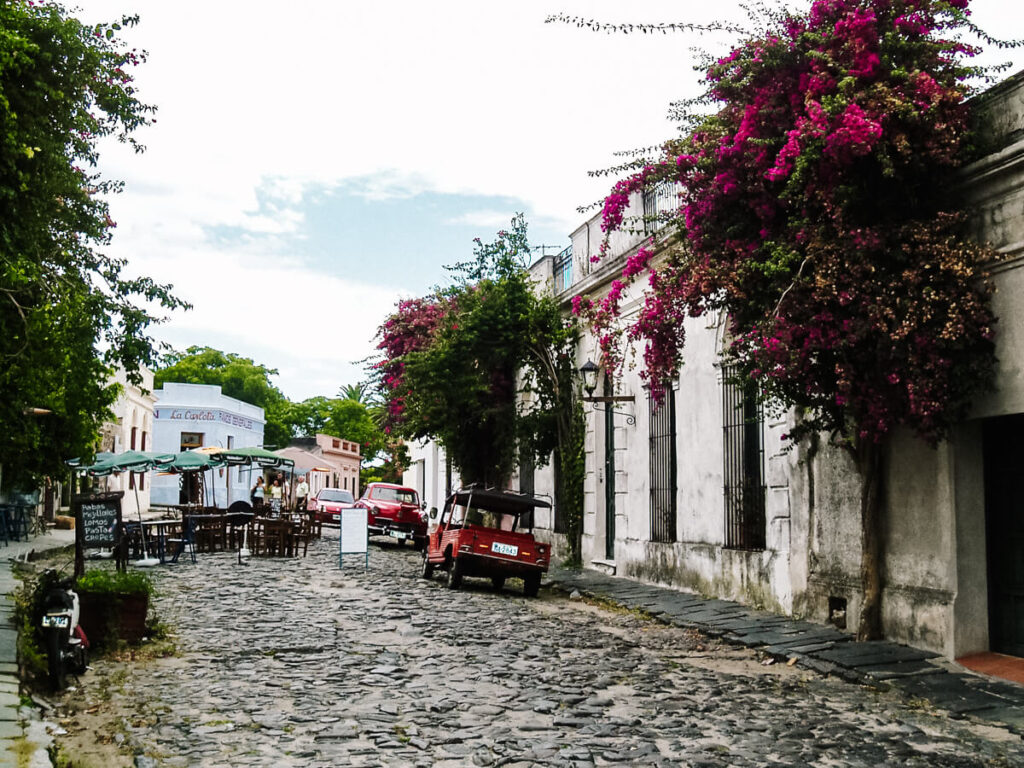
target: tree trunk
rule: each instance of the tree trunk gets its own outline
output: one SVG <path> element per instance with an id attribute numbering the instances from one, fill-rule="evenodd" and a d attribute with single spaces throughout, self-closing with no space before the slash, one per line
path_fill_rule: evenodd
<path id="1" fill-rule="evenodd" d="M 861 538 L 862 550 L 861 565 L 862 599 L 857 635 L 859 641 L 874 640 L 882 638 L 882 568 L 884 556 L 883 539 L 883 506 L 884 502 L 883 481 L 883 451 L 881 445 L 871 440 L 858 439 L 855 449 L 861 484 Z"/>

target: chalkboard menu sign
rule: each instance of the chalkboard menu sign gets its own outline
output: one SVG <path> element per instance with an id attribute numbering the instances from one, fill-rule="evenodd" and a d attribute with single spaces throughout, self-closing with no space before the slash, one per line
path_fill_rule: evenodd
<path id="1" fill-rule="evenodd" d="M 81 552 L 86 548 L 115 548 L 120 543 L 121 523 L 121 502 L 124 492 L 119 491 L 85 496 L 76 496 L 73 501 L 76 531 L 76 574 L 80 576 L 84 569 L 84 563 Z M 83 564 L 80 570 L 79 562 Z"/>

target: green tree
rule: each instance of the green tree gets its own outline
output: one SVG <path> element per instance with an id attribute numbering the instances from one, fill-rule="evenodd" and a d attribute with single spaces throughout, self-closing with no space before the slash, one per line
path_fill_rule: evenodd
<path id="1" fill-rule="evenodd" d="M 329 405 L 332 399 L 322 396 L 315 396 L 298 403 L 293 403 L 290 408 L 289 417 L 292 433 L 296 435 L 312 435 L 327 432 L 327 422 L 329 418 Z"/>
<path id="2" fill-rule="evenodd" d="M 473 259 L 453 266 L 456 284 L 428 298 L 399 302 L 398 309 L 380 329 L 382 359 L 375 366 L 378 388 L 386 404 L 389 430 L 410 439 L 430 438 L 439 441 L 465 481 L 504 487 L 523 450 L 532 453 L 539 464 L 546 463 L 556 450 L 564 487 L 559 489 L 559 509 L 569 517 L 571 559 L 578 559 L 580 526 L 573 525 L 582 503 L 582 474 L 575 470 L 582 435 L 572 397 L 576 325 L 564 317 L 552 297 L 537 292 L 525 264 L 530 255 L 525 222 L 520 214 L 488 245 L 477 239 Z M 520 394 L 530 392 L 529 405 Z"/>
<path id="3" fill-rule="evenodd" d="M 227 353 L 208 347 L 191 346 L 184 352 L 172 352 L 165 356 L 163 366 L 154 371 L 155 386 L 160 387 L 167 382 L 219 385 L 224 395 L 264 408 L 266 422 L 264 440 L 265 444 L 280 447 L 287 446 L 293 433 L 294 407 L 270 379 L 277 371 L 234 353 Z"/>
<path id="4" fill-rule="evenodd" d="M 156 351 L 147 329 L 157 319 L 135 301 L 170 309 L 187 305 L 170 294 L 170 286 L 124 275 L 125 263 L 103 253 L 116 224 L 110 219 L 106 196 L 118 192 L 121 185 L 98 174 L 98 140 L 112 135 L 142 151 L 131 134 L 147 123 L 154 108 L 138 100 L 129 70 L 142 61 L 145 55 L 126 48 L 117 35 L 122 27 L 137 21 L 126 17 L 121 23 L 84 26 L 57 3 L 32 3 L 14 0 L 0 4 L 0 459 L 7 481 L 27 484 L 46 474 L 58 474 L 64 458 L 92 452 L 98 429 L 118 391 L 106 383 L 111 365 L 121 364 L 137 384 L 139 365 L 153 363 Z M 49 414 L 35 416 L 33 409 L 47 409 Z"/>
<path id="5" fill-rule="evenodd" d="M 338 398 L 347 399 L 362 403 L 368 403 L 371 392 L 368 383 L 364 382 L 346 385 L 339 389 Z"/>
<path id="6" fill-rule="evenodd" d="M 369 406 L 357 400 L 349 398 L 329 398 L 322 396 L 316 396 L 292 405 L 290 411 L 291 416 L 290 421 L 294 434 L 309 435 L 324 433 L 359 443 L 364 461 L 374 461 L 385 447 L 385 436 L 375 420 Z"/>

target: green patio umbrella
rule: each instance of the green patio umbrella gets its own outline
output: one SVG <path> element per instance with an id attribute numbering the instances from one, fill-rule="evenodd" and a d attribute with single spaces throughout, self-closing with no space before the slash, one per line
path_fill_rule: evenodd
<path id="1" fill-rule="evenodd" d="M 223 466 L 225 462 L 216 454 L 209 454 L 190 450 L 174 454 L 172 461 L 159 467 L 161 471 L 179 473 L 202 471 Z"/>
<path id="2" fill-rule="evenodd" d="M 166 464 L 173 460 L 174 454 L 137 451 L 126 451 L 122 453 L 110 455 L 106 458 L 88 466 L 78 467 L 76 471 L 95 477 L 102 477 L 127 471 L 139 473 L 148 471 L 154 467 Z"/>
<path id="3" fill-rule="evenodd" d="M 108 461 L 113 458 L 116 454 L 109 452 L 102 451 L 96 453 L 92 463 L 95 464 Z M 73 469 L 77 469 L 81 468 L 82 461 L 80 457 L 77 457 L 66 460 L 64 464 Z"/>
<path id="4" fill-rule="evenodd" d="M 173 474 L 187 474 L 202 473 L 203 497 L 207 497 L 206 489 L 207 485 L 205 471 L 224 466 L 224 461 L 216 455 L 201 451 L 188 450 L 174 454 L 173 461 L 159 467 L 160 473 Z"/>
<path id="5" fill-rule="evenodd" d="M 211 453 L 223 459 L 229 465 L 246 465 L 256 464 L 262 467 L 290 467 L 294 465 L 294 460 L 279 455 L 263 448 L 254 446 L 248 447 L 225 449 L 221 449 Z"/>

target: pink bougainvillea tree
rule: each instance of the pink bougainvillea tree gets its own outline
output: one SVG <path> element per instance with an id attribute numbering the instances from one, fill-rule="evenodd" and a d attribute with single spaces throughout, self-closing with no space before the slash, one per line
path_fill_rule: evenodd
<path id="1" fill-rule="evenodd" d="M 430 296 L 401 300 L 397 303 L 395 311 L 378 330 L 379 341 L 378 346 L 382 356 L 374 365 L 374 379 L 385 404 L 384 430 L 388 434 L 400 431 L 406 420 L 406 402 L 409 384 L 405 375 L 405 364 L 404 359 L 407 354 L 423 350 L 431 345 L 441 324 L 453 307 L 450 299 L 438 293 Z"/>
<path id="2" fill-rule="evenodd" d="M 816 0 L 803 15 L 778 11 L 724 57 L 708 63 L 704 92 L 681 137 L 667 142 L 660 157 L 618 184 L 605 201 L 602 226 L 608 233 L 622 226 L 630 195 L 668 182 L 680 191 L 669 242 L 640 250 L 626 265 L 608 295 L 596 301 L 580 297 L 573 306 L 592 323 L 610 366 L 620 365 L 622 338 L 644 341 L 645 376 L 655 389 L 677 371 L 683 360 L 683 319 L 717 311 L 726 321 L 731 341 L 725 353 L 768 400 L 798 408 L 802 416 L 789 438 L 795 441 L 821 430 L 831 432 L 855 459 L 861 478 L 863 604 L 859 635 L 872 638 L 880 634 L 880 574 L 881 457 L 888 435 L 903 425 L 934 445 L 965 412 L 973 395 L 992 384 L 994 359 L 993 326 L 983 266 L 994 254 L 963 239 L 955 192 L 955 171 L 965 163 L 969 147 L 969 84 L 985 79 L 986 71 L 969 63 L 977 50 L 961 40 L 966 31 L 986 37 L 969 22 L 968 0 Z M 624 287 L 646 274 L 650 280 L 640 312 L 622 329 L 618 324 L 618 301 Z"/>

